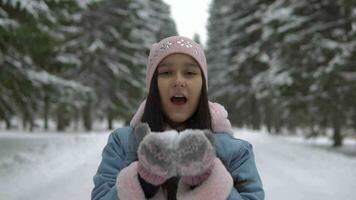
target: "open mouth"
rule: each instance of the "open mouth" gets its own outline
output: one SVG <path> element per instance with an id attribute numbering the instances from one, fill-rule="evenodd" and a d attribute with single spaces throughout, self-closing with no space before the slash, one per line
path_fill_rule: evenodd
<path id="1" fill-rule="evenodd" d="M 183 96 L 172 96 L 174 97 L 170 97 L 172 98 L 170 99 L 173 104 L 176 105 L 182 105 L 186 104 L 187 100 L 187 98 Z"/>

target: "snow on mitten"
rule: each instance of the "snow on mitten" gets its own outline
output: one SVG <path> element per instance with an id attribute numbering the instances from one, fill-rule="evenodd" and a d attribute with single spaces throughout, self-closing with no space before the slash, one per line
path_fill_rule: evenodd
<path id="1" fill-rule="evenodd" d="M 215 153 L 213 145 L 213 137 L 211 131 L 207 130 L 199 130 L 197 129 L 193 130 L 189 129 L 179 133 L 176 149 L 177 157 L 177 164 L 178 172 L 181 177 L 181 181 L 188 185 L 195 186 L 200 184 L 206 180 L 210 176 L 214 163 Z"/>
<path id="2" fill-rule="evenodd" d="M 147 126 L 145 129 L 144 125 L 139 125 L 135 129 L 136 138 L 138 139 L 143 138 L 138 148 L 138 164 L 137 169 L 140 176 L 142 178 L 149 183 L 156 185 L 160 185 L 170 178 L 177 175 L 177 173 L 175 161 L 174 142 L 178 136 L 177 131 L 153 132 L 148 131 L 149 133 L 147 134 Z"/>

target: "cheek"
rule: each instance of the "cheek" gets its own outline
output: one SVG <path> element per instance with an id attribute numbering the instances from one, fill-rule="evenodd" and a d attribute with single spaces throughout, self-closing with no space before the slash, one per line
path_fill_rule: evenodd
<path id="1" fill-rule="evenodd" d="M 199 81 L 193 84 L 193 86 L 192 91 L 191 91 L 194 96 L 195 103 L 197 103 L 199 101 L 202 89 L 202 83 L 203 82 Z"/>
<path id="2" fill-rule="evenodd" d="M 160 95 L 161 102 L 163 101 L 165 96 L 169 96 L 167 94 L 167 83 L 166 83 L 163 81 L 159 79 L 157 81 L 159 95 Z"/>

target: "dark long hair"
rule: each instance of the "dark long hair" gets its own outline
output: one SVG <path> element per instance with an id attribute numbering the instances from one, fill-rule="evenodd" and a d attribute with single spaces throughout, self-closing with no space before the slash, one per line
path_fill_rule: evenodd
<path id="1" fill-rule="evenodd" d="M 148 123 L 152 131 L 164 131 L 165 122 L 165 118 L 162 111 L 157 79 L 158 79 L 157 69 L 152 78 L 150 87 L 148 95 L 146 101 L 146 105 L 144 111 L 143 116 L 141 121 Z M 185 122 L 184 121 L 185 127 L 183 128 L 200 129 L 207 129 L 212 130 L 211 123 L 211 117 L 208 100 L 206 82 L 202 72 L 202 88 L 200 97 L 197 109 L 195 113 Z M 178 178 L 174 177 L 165 182 L 161 187 L 166 191 L 168 200 L 176 200 L 177 187 L 178 183 Z"/>
<path id="2" fill-rule="evenodd" d="M 146 101 L 146 105 L 144 111 L 143 116 L 141 121 L 148 123 L 152 131 L 164 131 L 165 122 L 165 118 L 162 110 L 159 92 L 158 87 L 158 81 L 157 83 L 158 76 L 157 69 L 152 78 L 152 79 L 148 95 Z M 200 97 L 197 109 L 189 119 L 185 123 L 185 128 L 198 129 L 208 129 L 212 130 L 211 123 L 211 118 L 208 101 L 206 82 L 202 72 L 202 88 Z"/>

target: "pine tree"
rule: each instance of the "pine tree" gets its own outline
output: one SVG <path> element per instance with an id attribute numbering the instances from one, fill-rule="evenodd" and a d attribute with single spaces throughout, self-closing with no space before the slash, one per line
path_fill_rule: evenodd
<path id="1" fill-rule="evenodd" d="M 91 90 L 79 84 L 62 78 L 53 74 L 48 71 L 49 66 L 53 64 L 52 57 L 55 53 L 55 49 L 61 36 L 52 31 L 56 27 L 57 21 L 56 15 L 52 11 L 50 6 L 47 1 L 33 1 L 25 2 L 14 0 L 12 1 L 0 1 L 1 21 L 6 23 L 1 23 L 0 30 L 1 37 L 0 42 L 1 52 L 0 67 L 0 82 L 1 100 L 0 113 L 5 113 L 0 117 L 4 119 L 9 129 L 11 126 L 11 118 L 15 116 L 21 117 L 26 127 L 28 123 L 31 130 L 35 127 L 34 120 L 38 116 L 44 100 L 49 96 L 56 97 L 66 92 L 67 99 L 72 96 L 68 94 L 81 94 L 85 95 Z"/>
<path id="2" fill-rule="evenodd" d="M 150 45 L 164 37 L 176 34 L 175 24 L 170 15 L 169 7 L 160 0 L 149 1 L 145 0 L 125 0 L 81 1 L 60 1 L 42 0 L 36 1 L 0 0 L 0 93 L 0 120 L 4 120 L 8 128 L 12 127 L 11 122 L 12 117 L 19 117 L 23 119 L 23 124 L 31 129 L 35 126 L 34 121 L 38 118 L 44 118 L 44 128 L 48 129 L 48 122 L 50 118 L 57 120 L 57 130 L 65 130 L 74 120 L 76 128 L 81 117 L 85 129 L 90 130 L 95 119 L 107 117 L 109 122 L 109 128 L 112 129 L 112 120 L 115 118 L 127 121 L 131 118 L 145 94 L 144 78 L 146 61 Z"/>
<path id="3" fill-rule="evenodd" d="M 355 111 L 355 102 L 351 100 L 354 96 L 355 83 L 354 74 L 355 48 L 355 27 L 353 21 L 355 21 L 355 1 L 340 0 L 310 1 L 291 0 L 283 1 L 274 0 L 272 1 L 250 1 L 246 3 L 213 1 L 213 6 L 210 11 L 211 15 L 209 23 L 208 55 L 209 65 L 211 62 L 215 79 L 212 83 L 211 92 L 215 98 L 224 100 L 233 113 L 238 113 L 237 117 L 232 119 L 234 124 L 256 127 L 261 123 L 266 125 L 271 130 L 280 131 L 282 127 L 290 129 L 301 128 L 307 128 L 311 130 L 311 135 L 330 127 L 334 128 L 334 146 L 341 145 L 341 131 L 350 127 L 354 127 Z M 219 26 L 218 22 L 226 20 L 229 24 Z"/>
<path id="4" fill-rule="evenodd" d="M 162 1 L 130 1 L 104 0 L 91 5 L 89 9 L 83 13 L 81 31 L 82 33 L 67 46 L 73 52 L 80 52 L 77 56 L 82 63 L 80 68 L 78 68 L 76 79 L 82 83 L 96 89 L 97 99 L 91 102 L 91 106 L 87 105 L 86 109 L 96 107 L 96 115 L 108 118 L 108 128 L 112 129 L 112 120 L 115 118 L 122 119 L 127 122 L 133 115 L 136 110 L 139 103 L 144 98 L 144 75 L 147 56 L 150 45 L 157 41 L 159 37 L 165 37 L 176 32 L 174 24 L 169 15 L 169 7 L 162 3 Z"/>

